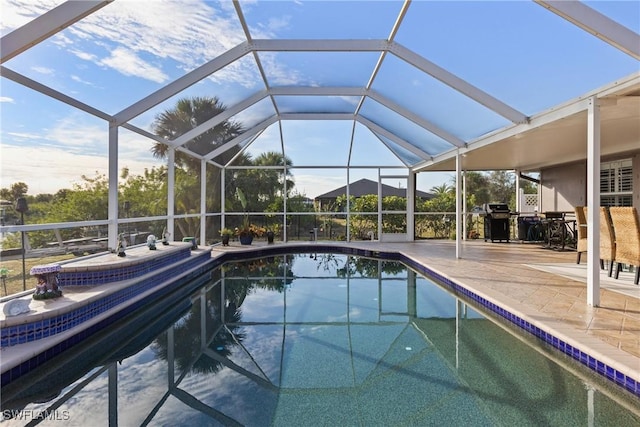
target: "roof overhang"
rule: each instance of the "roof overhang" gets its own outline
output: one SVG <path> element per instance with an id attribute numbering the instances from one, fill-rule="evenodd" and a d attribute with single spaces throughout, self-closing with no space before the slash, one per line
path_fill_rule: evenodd
<path id="1" fill-rule="evenodd" d="M 462 159 L 462 168 L 466 170 L 507 170 L 536 171 L 546 167 L 587 159 L 587 110 L 589 103 L 595 96 L 600 105 L 601 133 L 601 156 L 619 155 L 640 150 L 640 72 L 532 117 L 529 123 L 511 126 L 468 143 L 467 147 L 458 149 Z M 453 149 L 414 168 L 415 172 L 426 171 L 455 171 L 457 150 Z"/>

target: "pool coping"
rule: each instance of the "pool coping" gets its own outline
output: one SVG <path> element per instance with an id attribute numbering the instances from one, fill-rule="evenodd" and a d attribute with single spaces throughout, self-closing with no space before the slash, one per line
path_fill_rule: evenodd
<path id="1" fill-rule="evenodd" d="M 366 248 L 344 242 L 333 243 L 309 242 L 305 243 L 291 243 L 262 246 L 236 246 L 219 251 L 215 251 L 217 244 L 205 250 L 211 254 L 207 257 L 206 270 L 213 269 L 228 261 L 243 260 L 292 253 L 308 253 L 329 252 L 402 262 L 411 268 L 446 287 L 455 295 L 473 301 L 531 336 L 535 336 L 562 353 L 619 387 L 631 393 L 636 397 L 640 397 L 640 372 L 637 358 L 620 350 L 607 345 L 593 337 L 581 336 L 579 341 L 571 336 L 572 329 L 558 321 L 547 318 L 542 321 L 538 319 L 539 315 L 521 304 L 508 302 L 490 290 L 483 292 L 428 265 L 423 261 L 401 250 L 375 249 Z M 174 282 L 167 280 L 140 295 L 134 296 L 115 308 L 131 311 L 161 294 L 165 294 L 176 287 Z M 7 349 L 18 347 L 27 355 L 21 354 L 19 363 L 25 365 L 45 353 L 37 344 L 26 343 L 2 349 L 4 356 L 8 355 Z M 51 337 L 31 342 L 35 343 L 53 340 L 56 351 L 61 352 L 59 340 L 74 341 L 65 334 L 59 333 Z M 114 320 L 106 319 L 113 312 L 109 311 L 104 317 L 100 315 L 90 323 L 81 324 L 90 331 L 94 329 L 93 323 L 101 323 L 103 327 Z M 4 380 L 7 359 L 3 357 L 2 366 Z M 598 350 L 605 349 L 607 353 L 615 353 L 614 358 Z M 201 272 L 203 267 L 199 266 L 191 271 L 197 270 Z M 91 256 L 85 260 L 91 263 Z M 71 329 L 76 332 L 77 326 Z"/>
<path id="2" fill-rule="evenodd" d="M 215 262 L 211 257 L 211 248 L 205 247 L 189 252 L 189 257 L 179 257 L 170 264 L 163 267 L 129 279 L 92 286 L 68 286 L 64 289 L 74 288 L 75 292 L 68 290 L 67 294 L 75 294 L 76 300 L 66 300 L 49 310 L 42 310 L 12 319 L 10 328 L 25 328 L 38 323 L 41 337 L 0 348 L 1 359 L 2 385 L 8 384 L 30 370 L 44 363 L 49 358 L 59 354 L 140 307 L 171 292 L 187 281 L 193 279 L 211 269 L 211 265 Z M 71 318 L 71 313 L 81 311 L 79 318 Z M 148 257 L 142 257 L 148 261 L 159 255 L 155 253 Z M 165 277 L 167 270 L 177 273 Z M 31 298 L 30 294 L 19 298 Z M 130 260 L 120 262 L 132 264 Z M 4 327 L 3 334 L 8 333 Z M 48 332 L 43 331 L 48 328 Z"/>

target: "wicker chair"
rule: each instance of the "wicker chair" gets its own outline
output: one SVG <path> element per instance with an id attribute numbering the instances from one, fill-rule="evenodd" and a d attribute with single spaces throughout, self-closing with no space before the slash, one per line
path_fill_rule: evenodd
<path id="1" fill-rule="evenodd" d="M 608 261 L 609 265 L 609 277 L 612 276 L 614 262 L 616 258 L 616 248 L 614 230 L 609 211 L 607 207 L 600 207 L 600 264 L 602 269 L 604 269 L 604 261 Z"/>
<path id="2" fill-rule="evenodd" d="M 581 258 L 581 254 L 587 252 L 587 234 L 586 207 L 582 206 L 576 206 L 575 209 L 577 236 L 576 246 L 577 254 L 577 264 L 580 264 Z"/>
<path id="3" fill-rule="evenodd" d="M 615 278 L 617 279 L 623 263 L 631 265 L 635 267 L 635 275 L 634 284 L 638 284 L 640 277 L 640 221 L 639 221 L 636 208 L 632 207 L 611 207 L 609 210 L 611 217 L 615 235 L 615 241 L 616 245 L 615 254 L 616 269 Z"/>

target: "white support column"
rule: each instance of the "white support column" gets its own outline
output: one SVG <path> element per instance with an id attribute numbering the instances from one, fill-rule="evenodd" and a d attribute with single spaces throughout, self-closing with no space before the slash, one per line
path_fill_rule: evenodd
<path id="1" fill-rule="evenodd" d="M 167 154 L 167 170 L 168 168 L 167 177 L 167 230 L 170 234 L 170 240 L 175 241 L 174 219 L 175 209 L 175 148 L 169 148 Z"/>
<path id="2" fill-rule="evenodd" d="M 522 205 L 521 204 L 522 199 L 521 195 L 520 182 L 519 170 L 515 168 L 514 172 L 515 176 L 515 201 L 516 199 L 515 211 L 520 215 Z M 518 219 L 516 216 L 515 223 L 515 234 L 514 239 L 519 239 Z M 511 218 L 510 221 L 511 224 Z"/>
<path id="3" fill-rule="evenodd" d="M 206 245 L 206 217 L 207 209 L 206 204 L 207 196 L 206 198 L 207 184 L 207 163 L 203 158 L 201 161 L 201 186 L 200 193 L 201 191 L 200 208 L 200 236 L 199 240 L 201 245 Z"/>
<path id="4" fill-rule="evenodd" d="M 286 162 L 285 161 L 284 170 L 284 174 L 283 179 L 284 183 L 283 206 L 283 222 L 282 220 L 283 228 L 283 241 L 286 242 L 288 241 L 287 230 L 287 218 L 288 204 L 288 200 L 287 193 L 288 195 L 287 186 L 287 173 L 288 171 Z M 315 211 L 315 205 L 314 208 Z"/>
<path id="5" fill-rule="evenodd" d="M 599 184 L 600 176 L 600 113 L 599 100 L 594 96 L 589 99 L 588 107 L 587 138 L 587 205 L 588 209 L 587 216 L 587 304 L 591 306 L 599 306 L 600 300 L 600 272 L 599 268 L 600 252 L 600 238 L 599 234 L 600 226 L 600 188 Z"/>
<path id="6" fill-rule="evenodd" d="M 461 230 L 460 224 L 461 212 L 461 197 L 460 199 L 461 191 L 461 158 L 460 151 L 458 148 L 456 156 L 456 177 L 455 181 L 456 189 L 455 187 L 456 207 L 455 223 L 456 237 L 456 258 L 462 258 Z"/>
<path id="7" fill-rule="evenodd" d="M 466 172 L 462 172 L 462 217 L 463 215 L 462 222 L 462 240 L 467 240 L 467 221 L 466 223 L 467 215 L 467 199 L 466 180 L 466 176 L 467 176 Z"/>
<path id="8" fill-rule="evenodd" d="M 221 230 L 226 227 L 226 215 L 225 217 L 226 208 L 225 199 L 226 201 L 225 189 L 226 183 L 225 185 L 226 175 L 226 168 L 222 167 L 220 170 L 221 177 L 220 175 L 220 202 L 221 222 L 220 224 Z M 285 235 L 285 242 L 286 240 L 286 226 L 284 231 Z"/>
<path id="9" fill-rule="evenodd" d="M 409 170 L 408 174 L 407 183 L 407 203 L 406 207 L 407 211 L 407 231 L 408 241 L 413 241 L 415 238 L 415 217 L 416 195 L 416 173 L 410 170 Z"/>
<path id="10" fill-rule="evenodd" d="M 515 186 L 516 200 L 516 204 L 515 209 L 517 213 L 521 212 L 521 201 L 520 186 L 520 182 L 519 171 L 517 168 L 515 171 L 514 169 L 515 179 Z"/>
<path id="11" fill-rule="evenodd" d="M 199 294 L 200 306 L 200 351 L 203 352 L 207 347 L 207 330 L 206 326 L 207 322 L 207 301 L 206 297 L 207 291 L 206 287 L 202 287 Z"/>
<path id="12" fill-rule="evenodd" d="M 349 183 L 350 177 L 349 168 L 347 168 L 346 173 L 347 180 L 346 185 L 346 206 L 347 210 L 346 215 L 347 219 L 346 232 L 347 239 L 346 237 L 347 242 L 351 241 L 350 230 L 350 212 L 351 208 L 350 203 L 350 187 Z"/>
<path id="13" fill-rule="evenodd" d="M 378 236 L 378 240 L 382 242 L 382 232 L 383 234 L 382 227 L 382 202 L 383 196 L 382 192 L 381 173 L 380 169 L 378 169 L 377 189 L 378 201 L 377 199 L 378 209 L 377 224 Z"/>
<path id="14" fill-rule="evenodd" d="M 108 371 L 108 417 L 110 426 L 117 426 L 118 424 L 118 365 L 116 362 L 112 362 L 109 366 Z"/>
<path id="15" fill-rule="evenodd" d="M 176 385 L 175 382 L 175 340 L 174 327 L 172 324 L 167 331 L 167 370 L 168 390 L 174 390 Z"/>
<path id="16" fill-rule="evenodd" d="M 109 250 L 115 250 L 117 246 L 118 236 L 118 214 L 119 216 L 118 196 L 118 127 L 111 123 L 109 124 L 108 139 L 108 181 L 109 185 L 108 190 L 108 246 Z"/>

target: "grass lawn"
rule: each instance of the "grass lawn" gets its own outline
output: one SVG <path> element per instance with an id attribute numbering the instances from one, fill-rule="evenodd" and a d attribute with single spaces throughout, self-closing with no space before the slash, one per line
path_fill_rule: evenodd
<path id="1" fill-rule="evenodd" d="M 22 258 L 19 257 L 14 259 L 2 259 L 0 263 L 0 267 L 5 268 L 9 270 L 6 280 L 6 286 L 7 292 L 5 293 L 4 286 L 0 286 L 0 292 L 2 296 L 17 293 L 23 291 L 22 268 Z M 29 274 L 29 272 L 32 266 L 59 262 L 61 261 L 74 258 L 74 254 L 68 254 L 37 258 L 26 258 L 25 261 L 26 283 L 26 289 L 35 289 L 36 280 Z"/>

